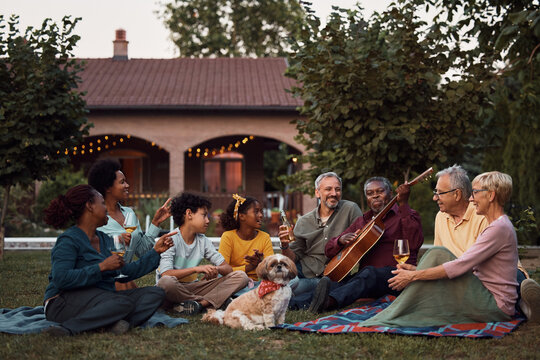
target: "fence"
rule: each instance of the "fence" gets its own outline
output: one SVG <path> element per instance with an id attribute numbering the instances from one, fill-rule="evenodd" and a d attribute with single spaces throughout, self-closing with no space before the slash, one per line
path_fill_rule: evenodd
<path id="1" fill-rule="evenodd" d="M 8 251 L 11 250 L 48 250 L 52 249 L 56 241 L 56 237 L 44 237 L 40 238 L 26 237 L 21 237 L 17 238 L 13 237 L 8 237 L 10 238 L 5 238 L 5 243 L 4 250 Z M 271 239 L 274 251 L 275 252 L 279 253 L 279 244 L 280 246 L 279 238 L 275 237 L 271 237 Z M 216 249 L 219 248 L 220 238 L 218 237 L 209 237 Z M 421 249 L 425 250 L 433 246 L 429 244 L 424 244 Z"/>

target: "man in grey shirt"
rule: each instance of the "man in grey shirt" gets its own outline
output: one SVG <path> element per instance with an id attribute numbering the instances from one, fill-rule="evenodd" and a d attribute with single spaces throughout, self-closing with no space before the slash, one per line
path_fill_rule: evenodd
<path id="1" fill-rule="evenodd" d="M 294 296 L 290 304 L 294 308 L 294 303 L 301 298 L 295 299 L 298 295 L 303 294 L 311 298 L 312 293 L 321 277 L 328 259 L 325 254 L 325 245 L 331 239 L 339 235 L 363 213 L 355 202 L 341 200 L 342 192 L 342 181 L 336 173 L 332 172 L 320 174 L 315 181 L 315 192 L 319 205 L 310 212 L 299 218 L 291 234 L 282 226 L 278 235 L 281 242 L 282 253 L 296 263 L 298 270 L 298 277 L 290 283 Z M 290 234 L 293 241 L 288 238 Z M 301 303 L 306 304 L 302 299 Z"/>

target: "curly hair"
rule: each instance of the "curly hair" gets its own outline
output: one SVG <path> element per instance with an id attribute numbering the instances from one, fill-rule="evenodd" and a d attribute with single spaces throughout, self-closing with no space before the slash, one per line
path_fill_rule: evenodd
<path id="1" fill-rule="evenodd" d="M 372 183 L 373 182 L 378 182 L 382 183 L 388 195 L 392 193 L 392 186 L 390 182 L 387 178 L 383 177 L 376 176 L 376 177 L 369 178 L 365 183 L 364 186 L 364 195 L 368 196 L 367 195 L 366 193 L 368 185 Z"/>
<path id="2" fill-rule="evenodd" d="M 236 200 L 233 200 L 228 206 L 225 212 L 220 215 L 220 220 L 223 227 L 226 231 L 237 229 L 239 229 L 240 225 L 238 221 L 234 217 L 234 209 L 236 204 Z M 238 213 L 246 214 L 249 209 L 254 203 L 259 202 L 258 200 L 252 197 L 247 196 L 245 201 L 240 205 L 238 209 Z"/>
<path id="3" fill-rule="evenodd" d="M 96 197 L 100 195 L 94 188 L 89 185 L 77 185 L 77 186 L 70 188 L 65 195 L 60 195 L 51 201 L 48 207 L 44 211 L 44 221 L 50 225 L 57 229 L 61 229 L 71 220 L 77 221 L 81 217 L 84 212 L 85 208 L 87 202 L 94 202 Z"/>
<path id="4" fill-rule="evenodd" d="M 99 192 L 105 197 L 106 190 L 113 186 L 117 175 L 116 174 L 117 171 L 121 170 L 121 165 L 117 160 L 113 159 L 102 159 L 93 164 L 89 171 L 88 178 L 88 184 L 94 188 Z"/>
<path id="5" fill-rule="evenodd" d="M 182 226 L 184 224 L 186 211 L 189 209 L 194 213 L 200 208 L 205 208 L 210 209 L 212 203 L 205 197 L 189 193 L 182 193 L 181 195 L 177 196 L 172 199 L 170 208 L 170 212 L 174 220 L 178 227 Z"/>

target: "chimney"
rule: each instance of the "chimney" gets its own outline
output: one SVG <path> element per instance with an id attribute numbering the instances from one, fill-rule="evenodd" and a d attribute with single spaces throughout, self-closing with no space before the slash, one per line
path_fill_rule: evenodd
<path id="1" fill-rule="evenodd" d="M 113 60 L 128 60 L 128 42 L 126 39 L 126 31 L 123 29 L 120 29 L 116 30 L 116 38 L 113 42 L 114 49 L 113 52 Z"/>

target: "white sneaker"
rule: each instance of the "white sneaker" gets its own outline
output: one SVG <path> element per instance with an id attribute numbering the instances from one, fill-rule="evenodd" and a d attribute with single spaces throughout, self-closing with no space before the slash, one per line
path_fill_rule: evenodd
<path id="1" fill-rule="evenodd" d="M 531 279 L 525 279 L 521 284 L 521 299 L 519 305 L 523 312 L 526 316 L 529 321 L 535 323 L 540 323 L 540 285 L 535 281 Z"/>

